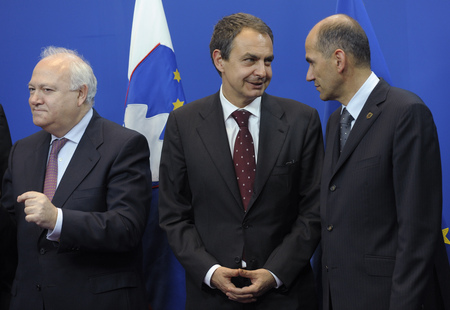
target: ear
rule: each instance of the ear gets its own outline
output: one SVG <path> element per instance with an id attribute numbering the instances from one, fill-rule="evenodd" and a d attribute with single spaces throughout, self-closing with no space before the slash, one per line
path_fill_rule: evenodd
<path id="1" fill-rule="evenodd" d="M 88 86 L 84 84 L 84 85 L 81 86 L 78 92 L 78 106 L 80 106 L 84 103 L 85 103 L 87 97 L 88 91 Z"/>
<path id="2" fill-rule="evenodd" d="M 221 51 L 217 49 L 216 48 L 213 52 L 212 57 L 214 61 L 214 64 L 216 68 L 219 72 L 223 72 L 224 70 L 223 65 L 224 59 L 222 58 Z"/>
<path id="3" fill-rule="evenodd" d="M 343 50 L 339 49 L 337 49 L 334 53 L 334 57 L 336 62 L 336 66 L 338 73 L 342 73 L 346 67 L 348 59 L 347 60 L 347 56 Z"/>

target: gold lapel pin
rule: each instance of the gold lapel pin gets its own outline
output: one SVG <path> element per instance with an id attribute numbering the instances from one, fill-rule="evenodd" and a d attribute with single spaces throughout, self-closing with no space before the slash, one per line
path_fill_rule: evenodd
<path id="1" fill-rule="evenodd" d="M 367 119 L 370 119 L 373 115 L 372 111 L 371 113 L 370 111 L 366 116 Z"/>

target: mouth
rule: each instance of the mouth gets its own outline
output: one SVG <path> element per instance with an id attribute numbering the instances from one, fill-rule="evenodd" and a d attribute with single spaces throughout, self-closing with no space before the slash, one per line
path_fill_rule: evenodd
<path id="1" fill-rule="evenodd" d="M 247 81 L 247 83 L 251 85 L 253 88 L 257 88 L 258 89 L 263 88 L 265 84 L 265 80 L 261 80 L 257 81 Z"/>
<path id="2" fill-rule="evenodd" d="M 32 111 L 32 113 L 42 113 L 47 112 L 43 109 L 34 108 Z"/>

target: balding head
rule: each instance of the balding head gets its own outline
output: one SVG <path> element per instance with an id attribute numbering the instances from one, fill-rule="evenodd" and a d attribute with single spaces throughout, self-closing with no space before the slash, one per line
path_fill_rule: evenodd
<path id="1" fill-rule="evenodd" d="M 329 58 L 338 49 L 343 50 L 346 54 L 352 58 L 355 67 L 366 67 L 370 68 L 370 48 L 367 36 L 362 28 L 356 20 L 344 14 L 336 14 L 324 19 L 314 26 L 308 36 L 307 40 L 311 40 L 317 50 L 322 53 L 325 58 Z"/>

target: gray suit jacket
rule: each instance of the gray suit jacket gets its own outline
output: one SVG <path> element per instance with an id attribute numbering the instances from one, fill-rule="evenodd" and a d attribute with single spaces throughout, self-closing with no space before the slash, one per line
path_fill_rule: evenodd
<path id="1" fill-rule="evenodd" d="M 100 117 L 96 112 L 88 126 L 57 189 L 52 204 L 63 209 L 63 222 L 60 243 L 52 242 L 46 239 L 47 231 L 39 228 L 36 224 L 26 222 L 22 203 L 18 204 L 15 197 L 27 191 L 42 191 L 51 134 L 41 131 L 15 143 L 11 152 L 8 168 L 3 185 L 4 191 L 0 216 L 0 224 L 4 227 L 8 224 L 17 234 L 19 260 L 12 291 L 11 309 L 44 309 L 48 310 L 71 309 L 146 309 L 145 294 L 141 277 L 141 237 L 143 233 L 151 197 L 151 183 L 148 144 L 144 136 Z"/>
<path id="2" fill-rule="evenodd" d="M 297 309 L 316 309 L 316 299 L 313 277 L 309 261 L 319 241 L 320 226 L 319 219 L 319 185 L 323 154 L 323 144 L 319 117 L 316 110 L 301 103 L 264 94 L 262 98 L 259 146 L 254 193 L 245 212 L 242 203 L 235 175 L 232 158 L 224 123 L 223 113 L 218 93 L 191 103 L 172 112 L 168 119 L 161 159 L 159 205 L 161 227 L 167 232 L 170 245 L 186 270 L 187 292 L 187 309 L 242 309 L 242 305 L 229 301 L 225 295 L 204 285 L 203 280 L 208 270 L 216 263 L 229 268 L 239 268 L 244 248 L 248 269 L 266 268 L 278 276 L 284 284 L 283 288 L 270 291 L 253 306 L 257 309 Z"/>
<path id="3" fill-rule="evenodd" d="M 420 98 L 410 92 L 389 86 L 383 79 L 378 84 L 369 97 L 353 127 L 343 151 L 339 157 L 339 125 L 340 109 L 333 113 L 328 122 L 326 134 L 327 144 L 324 163 L 321 191 L 324 309 L 328 309 L 330 294 L 334 309 L 371 310 L 403 310 L 421 309 L 427 284 L 433 275 L 432 261 L 438 242 L 443 242 L 440 230 L 442 205 L 442 186 L 439 144 L 435 125 L 431 114 Z"/>

